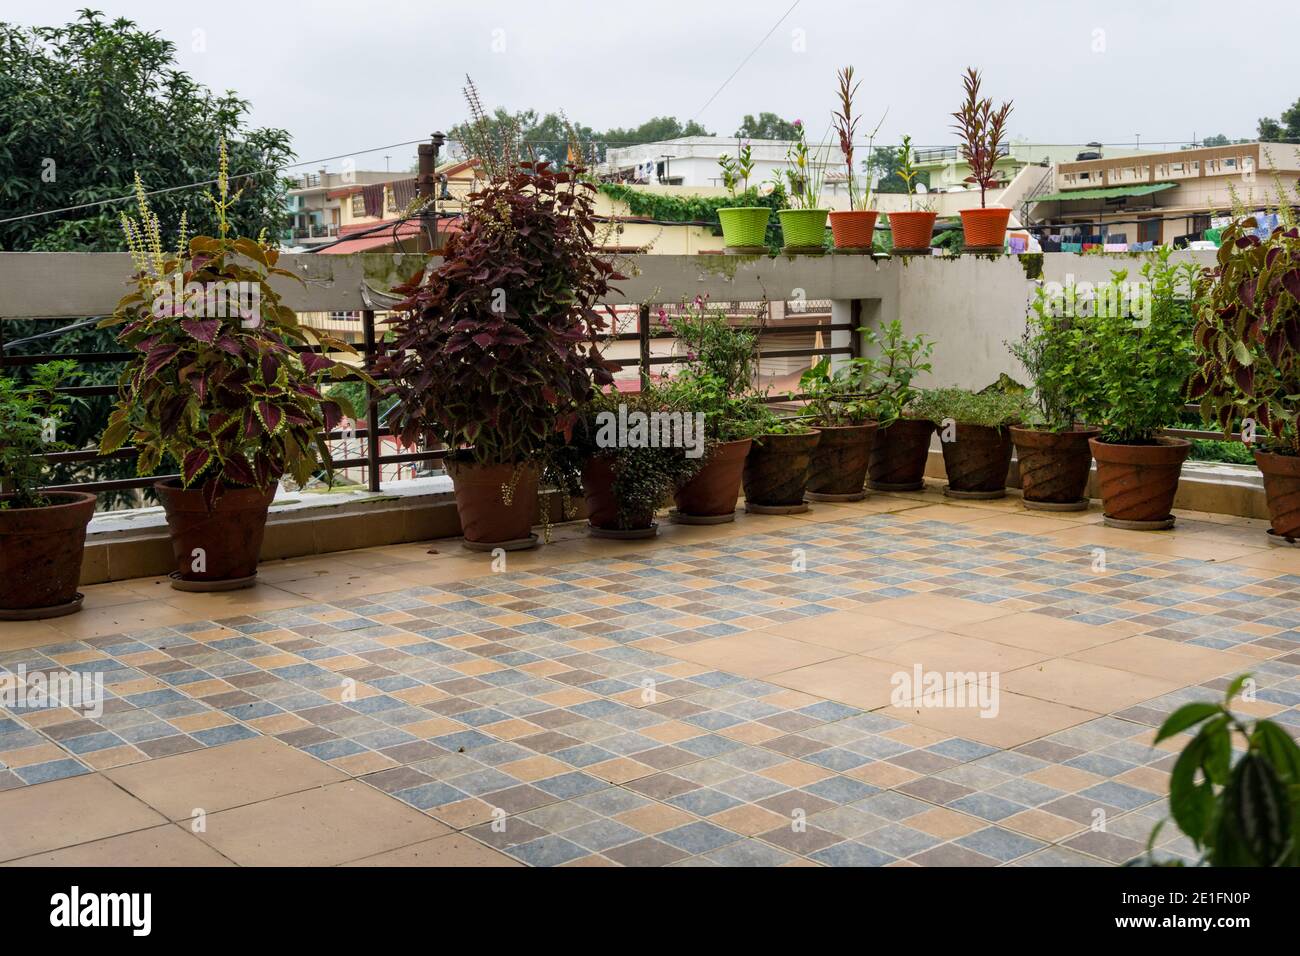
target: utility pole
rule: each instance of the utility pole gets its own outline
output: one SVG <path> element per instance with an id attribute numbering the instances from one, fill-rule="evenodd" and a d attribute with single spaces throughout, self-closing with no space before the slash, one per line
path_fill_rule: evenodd
<path id="1" fill-rule="evenodd" d="M 434 132 L 429 143 L 421 143 L 418 148 L 417 196 L 421 199 L 430 201 L 421 214 L 421 228 L 419 236 L 419 251 L 426 254 L 437 249 L 437 217 L 436 213 L 437 179 L 436 171 L 439 152 L 445 141 L 445 135 L 441 132 Z"/>

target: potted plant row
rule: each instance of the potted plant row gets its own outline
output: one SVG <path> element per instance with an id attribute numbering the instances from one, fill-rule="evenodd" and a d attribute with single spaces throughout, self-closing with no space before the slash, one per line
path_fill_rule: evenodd
<path id="1" fill-rule="evenodd" d="M 1254 446 L 1254 458 L 1261 473 L 1270 517 L 1269 542 L 1294 546 L 1300 539 L 1300 255 L 1300 231 L 1293 225 L 1278 225 L 1265 240 L 1256 235 L 1256 219 L 1242 217 L 1225 229 L 1215 266 L 1199 276 L 1196 286 L 1198 308 L 1193 336 L 1196 366 L 1187 394 L 1199 403 L 1204 420 L 1229 435 L 1238 427 L 1243 440 Z"/>
<path id="2" fill-rule="evenodd" d="M 912 406 L 915 416 L 934 422 L 939 437 L 947 478 L 944 494 L 949 497 L 967 499 L 994 499 L 1004 497 L 1012 454 L 1011 426 L 1023 423 L 1029 411 L 1029 401 L 1024 391 L 1004 391 L 996 385 L 978 392 L 957 388 L 943 388 L 924 391 Z"/>

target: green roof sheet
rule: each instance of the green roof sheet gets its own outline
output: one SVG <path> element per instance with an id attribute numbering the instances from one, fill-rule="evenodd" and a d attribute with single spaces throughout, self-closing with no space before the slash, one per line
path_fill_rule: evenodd
<path id="1" fill-rule="evenodd" d="M 1147 184 L 1119 187 L 1072 190 L 1030 198 L 1034 202 L 1086 200 L 1106 199 L 1146 195 L 1175 187 L 1177 183 L 1167 182 L 1165 183 Z"/>

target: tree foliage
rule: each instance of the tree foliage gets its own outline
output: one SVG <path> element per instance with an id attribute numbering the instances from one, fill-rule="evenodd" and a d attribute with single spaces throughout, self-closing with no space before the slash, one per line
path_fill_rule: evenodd
<path id="1" fill-rule="evenodd" d="M 1283 111 L 1278 119 L 1263 117 L 1258 122 L 1258 139 L 1265 142 L 1288 142 L 1295 143 L 1300 142 L 1300 97 L 1289 108 Z"/>
<path id="2" fill-rule="evenodd" d="M 759 139 L 792 140 L 797 139 L 798 131 L 794 122 L 785 120 L 774 112 L 760 112 L 757 117 L 746 113 L 734 136 L 743 139 Z"/>

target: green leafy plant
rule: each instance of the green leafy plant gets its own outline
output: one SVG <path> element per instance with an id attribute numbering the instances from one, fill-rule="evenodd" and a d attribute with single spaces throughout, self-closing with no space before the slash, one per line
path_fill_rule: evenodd
<path id="1" fill-rule="evenodd" d="M 787 167 L 783 172 L 789 195 L 789 206 L 793 209 L 820 209 L 820 200 L 825 171 L 825 163 L 820 154 L 820 148 L 816 149 L 809 146 L 805 126 L 801 120 L 796 119 L 793 124 L 796 131 L 795 138 L 787 149 Z"/>
<path id="2" fill-rule="evenodd" d="M 1025 367 L 1032 379 L 1037 411 L 1034 421 L 1049 430 L 1058 432 L 1072 428 L 1078 417 L 1077 409 L 1083 402 L 1092 385 L 1086 374 L 1086 364 L 1077 361 L 1076 344 L 1072 320 L 1060 306 L 1060 300 L 1040 285 L 1028 314 L 1025 331 L 1020 341 L 1009 344 L 1009 351 Z"/>
<path id="3" fill-rule="evenodd" d="M 1033 410 L 1026 392 L 988 389 L 979 392 L 956 388 L 942 388 L 923 391 L 913 404 L 911 410 L 917 417 L 940 423 L 949 420 L 961 424 L 999 428 L 1022 423 Z"/>
<path id="4" fill-rule="evenodd" d="M 736 197 L 737 191 L 746 192 L 749 188 L 749 180 L 755 165 L 752 155 L 752 146 L 747 142 L 743 142 L 738 150 L 738 155 L 734 157 L 724 153 L 719 156 L 718 162 L 720 167 L 723 184 L 732 198 Z"/>
<path id="5" fill-rule="evenodd" d="M 332 430 L 346 415 L 357 415 L 341 398 L 324 399 L 323 383 L 366 374 L 323 353 L 357 353 L 349 345 L 303 326 L 267 282 L 270 277 L 297 278 L 277 265 L 278 252 L 262 242 L 229 236 L 227 213 L 240 196 L 230 191 L 224 143 L 221 150 L 217 195 L 210 197 L 217 211 L 218 237 L 197 236 L 186 242 L 184 216 L 176 252 L 164 252 L 160 224 L 137 179 L 138 219 L 123 215 L 122 222 L 135 267 L 135 288 L 100 327 L 121 326 L 116 341 L 138 354 L 119 377 L 118 403 L 110 415 L 100 443 L 101 454 L 112 453 L 130 439 L 137 450 L 137 474 L 151 475 L 165 455 L 178 463 L 185 488 L 200 482 L 210 508 L 226 489 L 248 487 L 267 490 L 288 472 L 301 486 L 319 469 L 332 470 L 329 447 L 319 432 Z M 295 351 L 295 347 L 319 344 L 322 353 Z"/>
<path id="6" fill-rule="evenodd" d="M 922 170 L 915 165 L 916 155 L 910 135 L 903 135 L 898 152 L 894 172 L 904 184 L 908 200 L 908 211 L 932 211 L 933 200 L 916 200 L 917 181 L 922 175 Z"/>
<path id="7" fill-rule="evenodd" d="M 751 438 L 761 432 L 763 407 L 754 391 L 756 378 L 758 345 L 762 330 L 762 323 L 747 327 L 733 325 L 724 309 L 709 306 L 705 298 L 697 297 L 670 318 L 663 319 L 672 329 L 684 368 L 666 385 L 666 393 L 673 403 L 705 414 L 706 434 L 713 441 L 724 442 Z"/>
<path id="8" fill-rule="evenodd" d="M 873 420 L 885 425 L 898 418 L 919 393 L 913 382 L 917 375 L 930 371 L 929 357 L 935 344 L 923 335 L 905 338 L 901 321 L 893 320 L 881 329 L 864 328 L 857 330 L 863 338 L 863 353 L 834 369 L 828 356 L 801 374 L 800 389 L 806 395 L 813 420 L 819 424 L 834 426 L 860 424 Z"/>
<path id="9" fill-rule="evenodd" d="M 617 201 L 625 203 L 633 215 L 647 217 L 657 221 L 708 225 L 716 236 L 722 234 L 717 209 L 741 206 L 753 207 L 765 206 L 772 210 L 764 240 L 771 251 L 777 252 L 783 243 L 778 219 L 773 213 L 786 206 L 787 198 L 783 184 L 763 184 L 772 187 L 768 191 L 752 186 L 737 194 L 725 196 L 682 196 L 648 191 L 619 183 L 601 183 L 598 187 L 600 192 Z"/>
<path id="10" fill-rule="evenodd" d="M 1100 427 L 1102 441 L 1129 444 L 1153 444 L 1161 429 L 1178 423 L 1189 378 L 1196 370 L 1192 337 L 1192 308 L 1190 297 L 1198 269 L 1194 263 L 1171 264 L 1171 249 L 1162 249 L 1141 267 L 1142 293 L 1149 305 L 1139 317 L 1126 307 L 1092 308 L 1075 315 L 1068 333 L 1076 358 L 1078 380 L 1088 385 L 1078 396 L 1077 409 L 1086 423 Z M 1114 270 L 1111 281 L 1122 287 L 1127 282 L 1128 270 Z"/>
<path id="11" fill-rule="evenodd" d="M 643 413 L 648 416 L 657 413 L 689 415 L 694 411 L 687 403 L 688 396 L 683 390 L 672 395 L 668 389 L 653 385 L 639 393 L 623 394 L 615 388 L 597 395 L 583 409 L 574 437 L 574 448 L 581 458 L 599 457 L 608 460 L 614 474 L 614 493 L 618 503 L 619 528 L 630 529 L 669 501 L 674 492 L 697 474 L 705 462 L 705 457 L 689 458 L 682 447 L 604 447 L 599 442 L 599 417 L 604 413 L 618 414 L 622 405 L 628 414 Z"/>
<path id="12" fill-rule="evenodd" d="M 1300 455 L 1300 229 L 1280 225 L 1263 241 L 1254 232 L 1256 222 L 1253 217 L 1234 221 L 1224 232 L 1215 267 L 1204 271 L 1196 282 L 1197 317 L 1193 335 L 1197 367 L 1188 387 L 1188 398 L 1200 402 L 1202 418 L 1229 434 L 1238 420 L 1249 418 L 1257 424 L 1259 444 L 1268 452 Z"/>
<path id="13" fill-rule="evenodd" d="M 979 186 L 981 207 L 986 207 L 986 191 L 997 184 L 997 164 L 1000 148 L 1006 136 L 1007 122 L 1013 108 L 1012 101 L 1007 101 L 995 110 L 991 97 L 981 97 L 981 74 L 975 68 L 968 68 L 963 78 L 965 97 L 958 111 L 951 114 L 956 121 L 952 128 L 959 134 L 961 155 L 972 171 L 965 181 Z"/>
<path id="14" fill-rule="evenodd" d="M 68 449 L 68 444 L 57 440 L 58 431 L 71 408 L 80 400 L 57 391 L 76 371 L 76 362 L 69 360 L 60 360 L 36 366 L 29 382 L 21 383 L 9 376 L 0 377 L 0 492 L 12 496 L 0 502 L 0 508 L 35 508 L 50 505 L 50 500 L 38 490 L 48 470 L 41 454 Z"/>
<path id="15" fill-rule="evenodd" d="M 1300 749 L 1285 728 L 1267 719 L 1245 720 L 1228 709 L 1251 675 L 1241 675 L 1228 686 L 1222 703 L 1196 702 L 1183 705 L 1167 718 L 1156 733 L 1155 744 L 1197 728 L 1177 759 L 1170 775 L 1169 808 L 1174 821 L 1201 855 L 1198 863 L 1214 866 L 1300 866 Z M 1157 825 L 1148 844 L 1148 860 L 1154 862 L 1152 849 L 1161 827 Z M 1234 763 L 1234 742 L 1246 746 Z"/>

